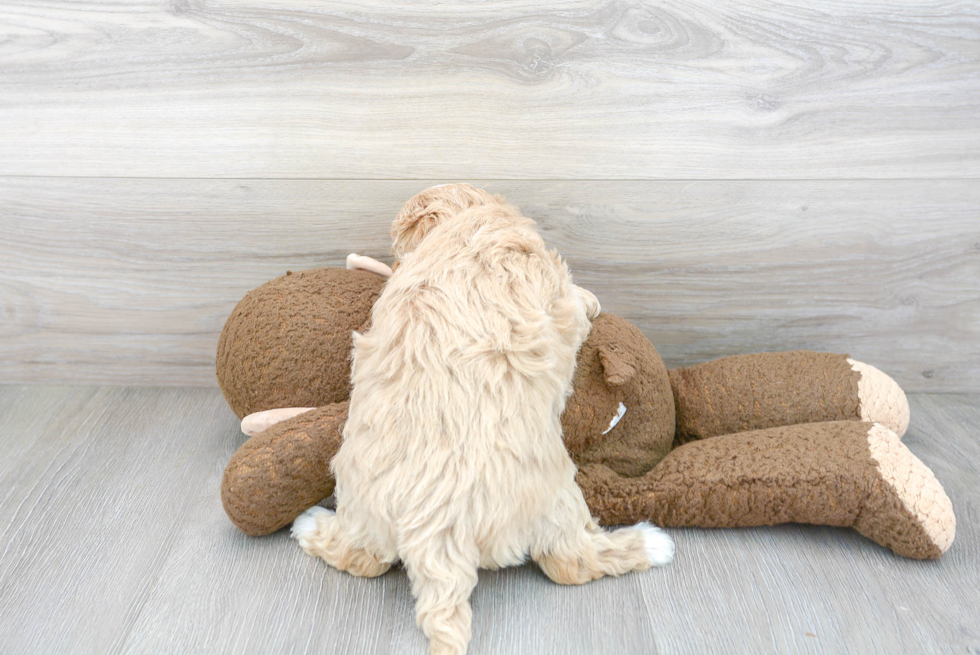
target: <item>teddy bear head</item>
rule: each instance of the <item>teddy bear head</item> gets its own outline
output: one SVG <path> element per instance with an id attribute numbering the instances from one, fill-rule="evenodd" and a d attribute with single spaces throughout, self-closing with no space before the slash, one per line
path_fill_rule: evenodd
<path id="1" fill-rule="evenodd" d="M 572 394 L 568 400 L 562 418 L 564 438 L 568 451 L 577 464 L 599 463 L 622 475 L 632 477 L 642 475 L 654 467 L 672 448 L 675 424 L 675 405 L 665 365 L 650 341 L 632 324 L 620 317 L 603 312 L 593 322 L 590 334 L 579 350 Z"/>
<path id="2" fill-rule="evenodd" d="M 219 340 L 216 359 L 216 371 L 218 382 L 230 407 L 239 418 L 255 412 L 284 407 L 315 407 L 347 401 L 350 395 L 352 332 L 365 329 L 370 319 L 371 309 L 380 294 L 386 278 L 367 271 L 326 268 L 286 274 L 250 291 L 237 305 L 227 320 Z"/>

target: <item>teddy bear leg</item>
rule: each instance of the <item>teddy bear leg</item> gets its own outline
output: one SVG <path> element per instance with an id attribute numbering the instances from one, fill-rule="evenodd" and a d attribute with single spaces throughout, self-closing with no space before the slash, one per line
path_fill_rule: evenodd
<path id="1" fill-rule="evenodd" d="M 598 526 L 591 517 L 581 491 L 573 482 L 560 492 L 553 509 L 537 528 L 531 550 L 532 558 L 551 580 L 560 584 L 580 585 L 607 575 L 616 576 L 632 571 L 640 571 L 655 566 L 663 566 L 673 561 L 674 543 L 666 533 L 648 523 L 639 523 L 633 526 L 609 531 Z"/>
<path id="2" fill-rule="evenodd" d="M 909 451 L 893 432 L 882 425 L 852 421 L 839 421 L 772 428 L 695 441 L 675 449 L 648 474 L 640 478 L 625 478 L 600 465 L 584 466 L 577 479 L 594 514 L 607 525 L 648 519 L 667 527 L 750 527 L 794 522 L 856 528 L 863 535 L 905 557 L 924 559 L 938 558 L 951 544 L 956 527 L 951 503 L 931 471 Z"/>
<path id="3" fill-rule="evenodd" d="M 721 435 L 787 425 L 842 420 L 877 422 L 888 427 L 901 436 L 909 424 L 909 407 L 904 393 L 894 380 L 874 367 L 854 360 L 845 355 L 804 351 L 731 356 L 668 372 L 675 402 L 677 443 Z"/>
<path id="4" fill-rule="evenodd" d="M 362 577 L 376 577 L 388 571 L 395 558 L 390 552 L 388 557 L 372 552 L 379 549 L 373 548 L 362 540 L 358 540 L 343 517 L 334 512 L 319 506 L 313 506 L 295 519 L 291 531 L 291 535 L 306 553 L 322 559 L 335 568 Z"/>

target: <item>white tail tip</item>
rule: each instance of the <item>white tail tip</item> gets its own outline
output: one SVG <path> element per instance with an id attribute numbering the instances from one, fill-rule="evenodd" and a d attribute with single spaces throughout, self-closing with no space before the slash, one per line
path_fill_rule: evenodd
<path id="1" fill-rule="evenodd" d="M 661 529 L 646 522 L 642 522 L 633 526 L 643 534 L 646 550 L 647 558 L 652 566 L 665 566 L 671 563 L 674 557 L 675 551 L 675 546 L 673 540 Z"/>

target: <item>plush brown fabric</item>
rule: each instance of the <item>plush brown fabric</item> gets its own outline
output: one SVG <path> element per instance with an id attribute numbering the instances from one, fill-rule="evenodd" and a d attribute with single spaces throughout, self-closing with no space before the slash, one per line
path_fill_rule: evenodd
<path id="1" fill-rule="evenodd" d="M 605 525 L 650 520 L 669 526 L 729 527 L 767 525 L 792 521 L 852 527 L 903 556 L 921 558 L 937 557 L 940 551 L 882 476 L 869 454 L 867 423 L 859 423 L 857 377 L 842 355 L 800 352 L 737 356 L 668 373 L 655 349 L 636 327 L 621 318 L 602 313 L 579 353 L 573 391 L 562 418 L 566 447 L 580 468 L 578 480 L 594 513 Z M 248 294 L 230 316 L 220 339 L 217 368 L 219 384 L 237 415 L 279 407 L 314 406 L 321 408 L 284 421 L 247 441 L 229 463 L 222 484 L 222 501 L 232 522 L 249 535 L 267 534 L 289 524 L 299 513 L 333 492 L 329 463 L 339 448 L 349 391 L 351 332 L 364 326 L 385 279 L 368 272 L 326 268 L 282 277 Z M 948 500 L 936 482 L 935 489 L 919 498 L 921 513 L 942 525 L 955 524 Z M 627 409 L 621 420 L 609 430 L 621 402 Z M 911 454 L 895 439 L 900 458 Z M 671 450 L 674 443 L 691 442 Z"/>
<path id="2" fill-rule="evenodd" d="M 615 315 L 603 313 L 593 321 L 593 328 L 578 354 L 573 394 L 567 402 L 562 421 L 565 444 L 576 464 L 603 463 L 621 475 L 636 476 L 646 473 L 669 452 L 673 441 L 674 403 L 665 367 L 661 358 L 651 343 L 634 325 Z M 618 410 L 620 402 L 626 407 L 626 412 L 616 426 L 604 434 Z"/>
<path id="3" fill-rule="evenodd" d="M 860 420 L 858 385 L 860 374 L 852 369 L 845 355 L 799 351 L 752 354 L 727 357 L 689 367 L 668 371 L 675 400 L 677 428 L 675 436 L 678 444 L 714 436 L 778 426 L 825 421 Z"/>
<path id="4" fill-rule="evenodd" d="M 350 357 L 353 331 L 361 329 L 369 319 L 372 307 L 386 279 L 371 272 L 329 268 L 309 270 L 280 277 L 248 293 L 238 304 L 226 322 L 219 341 L 216 360 L 216 371 L 219 384 L 229 405 L 239 418 L 251 413 L 280 407 L 325 405 L 346 400 L 350 392 Z"/>
<path id="5" fill-rule="evenodd" d="M 602 313 L 594 323 L 593 329 L 579 354 L 580 365 L 575 380 L 575 391 L 567 404 L 563 420 L 565 439 L 573 458 L 580 462 L 602 461 L 623 475 L 640 475 L 646 472 L 668 452 L 673 440 L 673 401 L 664 365 L 656 350 L 637 328 L 620 317 Z M 331 460 L 340 446 L 339 433 L 343 426 L 323 419 L 333 417 L 342 403 L 303 414 L 278 424 L 247 441 L 227 465 L 222 488 L 222 496 L 229 519 L 250 536 L 268 534 L 288 524 L 300 513 L 331 493 L 316 495 L 334 487 L 329 470 L 323 463 Z M 627 354 L 634 367 L 634 375 L 614 388 L 606 386 L 599 350 Z M 629 408 L 622 420 L 607 435 L 603 435 L 621 401 Z"/>
<path id="6" fill-rule="evenodd" d="M 626 524 L 648 519 L 667 527 L 749 527 L 794 522 L 855 528 L 867 537 L 905 557 L 927 559 L 938 557 L 941 552 L 881 475 L 869 452 L 868 433 L 872 424 L 852 420 L 771 428 L 691 442 L 672 451 L 660 464 L 642 478 L 625 478 L 598 464 L 581 468 L 577 480 L 593 513 L 603 524 Z"/>
<path id="7" fill-rule="evenodd" d="M 328 466 L 341 445 L 343 424 L 347 416 L 347 402 L 315 409 L 277 424 L 248 440 L 235 454 L 225 470 L 221 487 L 221 498 L 226 513 L 236 526 L 250 536 L 269 534 L 291 523 L 294 518 L 332 493 L 335 484 Z"/>

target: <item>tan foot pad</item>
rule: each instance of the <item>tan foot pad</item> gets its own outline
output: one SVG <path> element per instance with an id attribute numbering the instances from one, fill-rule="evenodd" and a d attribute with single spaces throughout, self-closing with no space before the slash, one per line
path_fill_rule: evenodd
<path id="1" fill-rule="evenodd" d="M 919 559 L 930 559 L 938 557 L 950 547 L 955 535 L 955 519 L 951 502 L 931 470 L 916 457 L 899 439 L 893 431 L 875 423 L 868 432 L 869 452 L 885 484 L 901 505 L 889 511 L 885 506 L 892 503 L 871 501 L 876 506 L 873 512 L 863 513 L 856 526 L 863 534 L 870 530 L 879 534 L 875 539 L 902 555 Z M 895 514 L 907 513 L 906 521 L 901 521 Z M 879 533 L 884 529 L 888 536 Z"/>
<path id="2" fill-rule="evenodd" d="M 899 385 L 889 376 L 873 366 L 848 358 L 847 362 L 851 365 L 852 369 L 861 374 L 858 383 L 859 409 L 862 421 L 877 423 L 881 424 L 893 431 L 900 438 L 904 435 L 909 424 L 910 414 L 909 405 L 905 394 Z"/>

